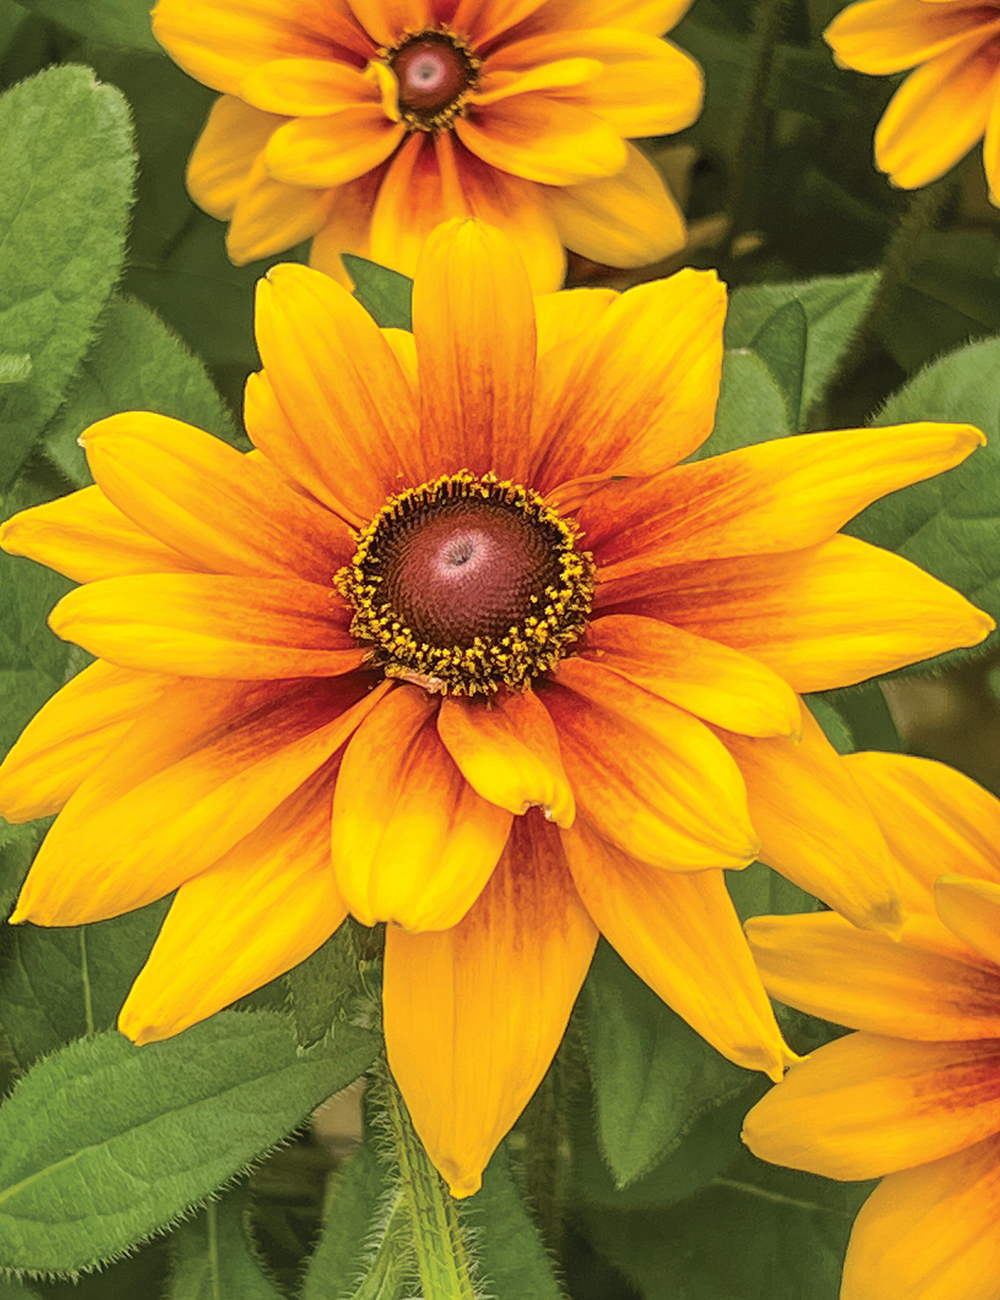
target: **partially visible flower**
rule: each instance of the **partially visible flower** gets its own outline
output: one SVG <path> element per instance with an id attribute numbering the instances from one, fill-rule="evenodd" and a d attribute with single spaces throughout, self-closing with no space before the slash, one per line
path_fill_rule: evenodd
<path id="1" fill-rule="evenodd" d="M 858 931 L 833 913 L 755 919 L 748 924 L 751 943 L 768 989 L 786 1003 L 861 1031 L 824 1046 L 800 1064 L 747 1115 L 744 1139 L 764 1159 L 840 1179 L 865 1179 L 886 1175 L 856 1219 L 845 1263 L 841 1300 L 995 1300 L 1000 1294 L 1000 802 L 962 775 L 931 761 L 873 753 L 849 756 L 845 761 L 863 786 L 895 856 L 904 869 L 904 889 L 911 912 L 898 943 L 883 935 Z"/>
<path id="2" fill-rule="evenodd" d="M 312 265 L 343 279 L 342 252 L 361 254 L 412 276 L 423 240 L 436 225 L 452 217 L 478 216 L 505 230 L 521 252 L 536 292 L 559 288 L 565 269 L 564 245 L 594 260 L 622 267 L 649 264 L 684 246 L 684 220 L 658 173 L 628 139 L 676 132 L 694 122 L 702 101 L 702 74 L 693 59 L 660 37 L 680 20 L 692 0 L 590 0 L 584 5 L 557 0 L 160 0 L 152 18 L 156 37 L 187 72 L 222 93 L 191 158 L 187 183 L 196 202 L 229 225 L 227 248 L 238 264 L 278 252 L 312 236 Z"/>
<path id="3" fill-rule="evenodd" d="M 681 466 L 711 431 L 720 379 L 725 292 L 713 274 L 691 271 L 625 293 L 587 289 L 532 299 L 523 263 L 499 232 L 468 220 L 447 225 L 427 241 L 413 289 L 413 334 L 379 329 L 358 302 L 326 276 L 297 265 L 277 267 L 259 289 L 256 332 L 265 370 L 248 381 L 245 423 L 258 450 L 245 456 L 189 426 L 148 413 L 113 416 L 83 435 L 97 486 L 13 517 L 2 543 L 84 582 L 52 611 L 53 629 L 101 657 L 39 712 L 0 769 L 0 810 L 17 820 L 62 810 L 30 873 L 14 918 L 64 926 L 118 914 L 178 889 L 161 934 L 121 1013 L 120 1028 L 141 1043 L 178 1032 L 307 957 L 351 911 L 365 925 L 387 920 L 383 1014 L 390 1063 L 425 1146 L 458 1195 L 476 1191 L 483 1166 L 548 1069 L 602 931 L 639 975 L 723 1053 L 777 1077 L 787 1055 L 725 886 L 722 869 L 743 867 L 757 854 L 864 925 L 898 924 L 900 910 L 887 849 L 859 788 L 795 693 L 837 687 L 985 636 L 993 621 L 907 561 L 835 532 L 872 498 L 960 462 L 983 438 L 971 427 L 933 424 L 800 436 Z"/>
<path id="4" fill-rule="evenodd" d="M 920 187 L 947 173 L 984 135 L 984 166 L 994 203 L 1000 203 L 1000 6 L 996 0 L 863 0 L 846 8 L 824 33 L 840 64 L 865 73 L 885 75 L 916 68 L 892 98 L 875 135 L 875 163 L 905 190 Z"/>

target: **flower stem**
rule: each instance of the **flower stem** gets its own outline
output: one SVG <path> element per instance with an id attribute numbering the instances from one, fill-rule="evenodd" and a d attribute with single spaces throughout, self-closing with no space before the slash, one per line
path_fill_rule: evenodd
<path id="1" fill-rule="evenodd" d="M 732 258 L 734 241 L 750 227 L 755 207 L 757 182 L 770 135 L 773 112 L 767 104 L 766 91 L 770 79 L 775 50 L 781 33 L 786 0 L 760 0 L 755 13 L 753 39 L 753 61 L 749 88 L 738 133 L 732 168 L 728 208 L 729 219 L 728 257 Z"/>
<path id="2" fill-rule="evenodd" d="M 394 1156 L 399 1168 L 402 1203 L 408 1220 L 414 1257 L 424 1296 L 438 1300 L 476 1300 L 472 1266 L 455 1202 L 428 1157 L 415 1131 L 404 1102 L 386 1065 L 379 1071 L 378 1084 Z"/>

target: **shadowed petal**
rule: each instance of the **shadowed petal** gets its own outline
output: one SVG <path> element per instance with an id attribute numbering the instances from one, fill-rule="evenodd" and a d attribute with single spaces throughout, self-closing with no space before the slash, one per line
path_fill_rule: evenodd
<path id="1" fill-rule="evenodd" d="M 468 117 L 457 117 L 454 129 L 461 143 L 484 162 L 528 181 L 552 185 L 566 185 L 617 174 L 626 163 L 626 145 L 612 126 L 588 109 L 538 91 L 529 91 L 479 109 L 471 108 Z"/>
<path id="2" fill-rule="evenodd" d="M 51 925 L 73 925 L 118 915 L 157 899 L 212 865 L 306 781 L 341 746 L 388 688 L 387 682 L 371 690 L 367 675 L 356 674 L 322 681 L 253 683 L 181 682 L 172 687 L 144 713 L 70 799 L 39 851 L 18 903 L 15 918 Z"/>
<path id="3" fill-rule="evenodd" d="M 148 960 L 132 988 L 119 1016 L 118 1029 L 140 1045 L 176 1034 L 279 976 L 312 954 L 342 922 L 348 911 L 335 885 L 330 855 L 329 832 L 335 767 L 329 763 L 208 870 L 181 885 Z"/>
<path id="4" fill-rule="evenodd" d="M 836 914 L 825 912 L 812 915 L 751 918 L 745 925 L 755 959 L 768 990 L 780 1000 L 838 1024 L 885 1035 L 932 1041 L 1000 1037 L 1000 972 L 964 961 L 956 954 L 931 951 L 916 945 L 905 928 L 901 941 L 881 932 L 861 931 Z"/>
<path id="5" fill-rule="evenodd" d="M 744 1068 L 763 1070 L 775 1079 L 781 1077 L 787 1053 L 720 871 L 680 874 L 659 871 L 626 856 L 582 824 L 564 835 L 563 844 L 578 892 L 599 929 L 636 973 L 670 1006 L 718 1050 Z"/>
<path id="6" fill-rule="evenodd" d="M 763 665 L 716 642 L 697 637 L 659 621 L 632 615 L 612 615 L 593 620 L 586 632 L 581 654 L 601 667 L 614 672 L 655 695 L 728 730 L 755 737 L 798 736 L 801 726 L 801 710 L 798 699 L 787 683 Z"/>
<path id="7" fill-rule="evenodd" d="M 332 852 L 337 881 L 352 913 L 366 925 L 388 920 L 412 931 L 443 929 L 458 923 L 483 889 L 501 855 L 510 830 L 512 814 L 483 799 L 466 781 L 438 737 L 435 721 L 438 702 L 417 687 L 398 686 L 357 731 L 345 753 L 334 799 Z"/>
<path id="8" fill-rule="evenodd" d="M 188 163 L 186 181 L 191 196 L 198 205 L 220 220 L 229 221 L 247 184 L 254 164 L 264 150 L 273 131 L 287 120 L 281 116 L 262 112 L 229 95 L 223 95 L 213 106 Z"/>
<path id="9" fill-rule="evenodd" d="M 274 180 L 268 175 L 262 154 L 255 160 L 232 214 L 227 235 L 227 252 L 231 260 L 238 265 L 277 253 L 313 236 L 323 225 L 331 204 L 330 193 L 320 190 L 306 190 Z"/>
<path id="10" fill-rule="evenodd" d="M 756 740 L 721 732 L 722 741 L 736 760 L 747 787 L 751 821 L 761 837 L 760 858 L 862 928 L 878 927 L 897 928 L 902 918 L 897 870 L 863 792 L 810 713 L 803 708 L 801 742 L 784 739 Z"/>
<path id="11" fill-rule="evenodd" d="M 865 1179 L 923 1164 L 979 1142 L 1000 1130 L 1000 1043 L 993 1041 L 926 1043 L 859 1033 L 831 1042 L 792 1068 L 784 1080 L 747 1114 L 743 1137 L 754 1153 L 767 1160 L 839 1179 Z"/>
<path id="12" fill-rule="evenodd" d="M 956 875 L 946 874 L 937 881 L 934 892 L 938 915 L 953 933 L 985 957 L 1000 967 L 1000 884 L 989 881 L 967 879 Z M 997 974 L 1000 981 L 1000 968 Z"/>
<path id="13" fill-rule="evenodd" d="M 697 871 L 718 867 L 743 867 L 755 858 L 758 842 L 747 813 L 745 789 L 736 764 L 703 723 L 622 678 L 578 657 L 562 661 L 553 675 L 560 686 L 547 685 L 542 700 L 556 724 L 564 762 L 577 802 L 577 815 L 624 852 L 654 866 L 673 871 Z"/>
<path id="14" fill-rule="evenodd" d="M 872 752 L 844 756 L 844 761 L 863 790 L 893 855 L 903 869 L 900 878 L 908 908 L 933 911 L 932 890 L 938 875 L 951 872 L 1000 884 L 1000 802 L 970 778 L 939 762 L 904 755 Z"/>
<path id="15" fill-rule="evenodd" d="M 138 527 L 107 498 L 99 487 L 93 486 L 18 513 L 0 527 L 0 544 L 9 554 L 26 556 L 59 571 L 78 583 L 142 573 L 203 572 L 206 566 L 165 544 Z"/>
<path id="16" fill-rule="evenodd" d="M 351 616 L 341 597 L 329 588 L 292 579 L 264 578 L 247 579 L 208 575 L 145 575 L 95 582 L 70 592 L 53 610 L 48 621 L 55 633 L 124 668 L 191 676 L 248 680 L 337 675 L 359 668 L 369 654 L 347 631 Z"/>
<path id="17" fill-rule="evenodd" d="M 345 108 L 376 100 L 379 92 L 373 81 L 355 67 L 325 59 L 277 59 L 255 69 L 241 82 L 240 97 L 256 109 L 285 117 L 321 117 Z"/>
<path id="18" fill-rule="evenodd" d="M 561 1039 L 596 946 L 597 931 L 577 897 L 565 865 L 557 831 L 532 813 L 515 821 L 506 850 L 485 889 L 461 922 L 443 932 L 409 935 L 392 927 L 387 931 L 383 999 L 388 1060 L 422 1141 L 456 1197 L 469 1196 L 479 1189 L 482 1172 L 498 1144 L 541 1082 Z"/>
<path id="19" fill-rule="evenodd" d="M 993 1300 L 1000 1290 L 1000 1134 L 918 1168 L 894 1173 L 885 1179 L 866 1202 L 855 1221 L 844 1267 L 841 1300 L 869 1300 L 877 1296 L 898 1296 L 907 1300 Z"/>
<path id="20" fill-rule="evenodd" d="M 49 700 L 31 720 L 0 766 L 0 814 L 10 822 L 24 822 L 57 812 L 105 756 L 170 683 L 170 679 L 150 673 L 130 671 L 99 662 L 84 669 Z"/>
<path id="21" fill-rule="evenodd" d="M 265 459 L 245 456 L 208 434 L 165 416 L 135 412 L 112 416 L 90 427 L 81 437 L 95 480 L 115 505 L 152 536 L 204 566 L 228 574 L 264 574 L 327 583 L 355 549 L 347 529 L 338 519 L 297 493 Z"/>
<path id="22" fill-rule="evenodd" d="M 467 781 L 485 798 L 519 816 L 532 807 L 542 807 L 546 818 L 565 828 L 572 824 L 575 813 L 573 794 L 561 760 L 558 737 L 550 716 L 534 690 L 519 692 L 504 691 L 488 703 L 449 696 L 442 700 L 437 720 L 439 736 Z"/>
<path id="23" fill-rule="evenodd" d="M 992 16 L 990 7 L 977 0 L 961 3 L 927 3 L 923 0 L 869 0 L 846 6 L 823 34 L 841 64 L 869 74 L 882 75 L 898 72 L 925 62 L 952 49 L 978 25 L 985 40 L 991 23 L 982 23 L 983 17 Z"/>

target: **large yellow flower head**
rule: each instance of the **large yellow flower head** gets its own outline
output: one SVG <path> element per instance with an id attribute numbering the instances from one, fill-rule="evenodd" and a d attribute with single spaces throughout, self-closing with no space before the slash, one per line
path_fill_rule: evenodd
<path id="1" fill-rule="evenodd" d="M 844 9 L 824 34 L 841 64 L 865 73 L 885 75 L 916 68 L 892 98 L 875 135 L 875 162 L 896 184 L 907 189 L 923 186 L 943 175 L 985 135 L 984 162 L 993 202 L 1000 203 L 1000 7 L 995 0 L 863 0 Z"/>
<path id="2" fill-rule="evenodd" d="M 474 221 L 456 221 L 427 242 L 413 290 L 413 333 L 382 329 L 334 280 L 300 265 L 278 266 L 260 286 L 256 324 L 264 370 L 248 381 L 245 422 L 257 450 L 245 456 L 198 430 L 154 414 L 116 415 L 83 435 L 96 486 L 14 517 L 2 542 L 83 582 L 52 611 L 53 629 L 100 657 L 41 710 L 0 769 L 0 811 L 15 820 L 61 811 L 28 876 L 14 919 L 63 926 L 112 916 L 178 890 L 160 936 L 121 1013 L 120 1028 L 140 1043 L 175 1033 L 302 961 L 351 913 L 367 926 L 385 920 L 384 1023 L 390 1064 L 429 1152 L 458 1195 L 476 1190 L 484 1164 L 547 1070 L 602 931 L 640 975 L 709 1040 L 738 1063 L 780 1075 L 786 1053 L 722 877 L 760 855 L 863 925 L 894 925 L 900 917 L 888 851 L 860 790 L 795 694 L 843 685 L 985 636 L 992 620 L 905 560 L 834 533 L 873 497 L 959 462 L 982 438 L 968 426 L 928 425 L 801 436 L 682 466 L 711 430 L 720 377 L 725 293 L 713 273 L 689 271 L 626 293 L 584 289 L 533 300 L 524 266 L 505 236 Z"/>
<path id="3" fill-rule="evenodd" d="M 755 954 L 770 992 L 786 1002 L 860 1031 L 823 1047 L 801 1063 L 747 1115 L 744 1137 L 753 1151 L 768 1160 L 843 1180 L 886 1177 L 863 1207 L 854 1225 L 844 1269 L 841 1300 L 995 1300 L 1000 1293 L 1000 802 L 962 775 L 931 761 L 874 753 L 850 756 L 846 761 L 865 786 L 890 845 L 904 870 L 904 889 L 912 912 L 899 941 L 859 931 L 831 913 L 754 919 L 748 925 Z"/>
<path id="4" fill-rule="evenodd" d="M 223 93 L 192 156 L 187 179 L 192 196 L 206 210 L 229 223 L 228 254 L 239 263 L 275 253 L 313 236 L 312 265 L 342 277 L 341 252 L 359 253 L 412 276 L 421 245 L 434 226 L 448 218 L 474 214 L 504 229 L 520 249 L 536 292 L 559 288 L 564 272 L 564 246 L 613 266 L 641 266 L 678 250 L 684 243 L 684 221 L 656 170 L 627 139 L 675 132 L 691 124 L 701 108 L 702 78 L 695 61 L 659 37 L 680 19 L 691 0 L 401 0 L 160 0 L 153 17 L 155 36 L 188 73 Z"/>

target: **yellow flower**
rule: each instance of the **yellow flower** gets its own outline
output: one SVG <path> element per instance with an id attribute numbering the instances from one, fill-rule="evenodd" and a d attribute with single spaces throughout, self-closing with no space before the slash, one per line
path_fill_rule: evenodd
<path id="1" fill-rule="evenodd" d="M 614 266 L 641 266 L 678 250 L 685 241 L 683 219 L 655 169 L 628 139 L 676 132 L 693 123 L 701 107 L 703 77 L 695 61 L 659 36 L 680 20 L 692 0 L 401 0 L 160 0 L 153 17 L 155 36 L 186 72 L 222 93 L 189 162 L 188 185 L 196 203 L 229 224 L 228 252 L 238 264 L 272 254 L 313 236 L 311 264 L 342 279 L 341 252 L 361 254 L 412 276 L 422 242 L 434 227 L 448 218 L 473 215 L 503 228 L 521 252 L 536 292 L 559 288 L 565 272 L 564 246 Z"/>
<path id="2" fill-rule="evenodd" d="M 1000 803 L 963 775 L 926 760 L 872 752 L 844 760 L 867 791 L 890 846 L 904 870 L 906 898 L 913 911 L 899 941 L 855 929 L 831 913 L 751 920 L 747 929 L 768 990 L 790 1004 L 861 1031 L 833 1042 L 806 1059 L 747 1116 L 744 1138 L 757 1155 L 774 1162 L 846 1180 L 887 1176 L 862 1209 L 854 1226 L 845 1266 L 841 1300 L 995 1300 L 1000 1293 Z"/>
<path id="3" fill-rule="evenodd" d="M 845 9 L 824 33 L 840 64 L 870 74 L 890 74 L 915 68 L 891 100 L 875 135 L 875 163 L 899 186 L 908 189 L 921 187 L 943 175 L 985 135 L 984 160 L 993 202 L 1000 202 L 1000 6 L 996 0 L 864 0 Z"/>
<path id="4" fill-rule="evenodd" d="M 719 385 L 725 293 L 713 273 L 689 271 L 627 292 L 581 290 L 534 299 L 513 245 L 489 226 L 457 220 L 428 240 L 414 285 L 413 334 L 379 328 L 346 290 L 315 270 L 281 265 L 260 285 L 256 327 L 264 369 L 247 383 L 246 425 L 257 450 L 245 456 L 191 427 L 150 413 L 113 416 L 83 435 L 97 486 L 14 517 L 2 543 L 84 582 L 53 610 L 52 627 L 100 657 L 40 711 L 0 770 L 0 811 L 19 820 L 62 810 L 30 873 L 14 918 L 64 926 L 111 916 L 179 890 L 160 936 L 121 1013 L 120 1028 L 140 1043 L 175 1033 L 306 958 L 351 911 L 365 925 L 387 920 L 383 1013 L 390 1062 L 424 1143 L 457 1194 L 467 1194 L 552 1060 L 601 930 L 639 974 L 712 1043 L 739 1063 L 779 1076 L 786 1054 L 720 870 L 744 866 L 757 853 L 866 925 L 899 920 L 888 852 L 859 789 L 794 693 L 842 685 L 984 636 L 992 621 L 912 564 L 834 531 L 875 496 L 959 462 L 982 438 L 968 426 L 928 425 L 801 436 L 679 466 L 710 432 Z"/>

